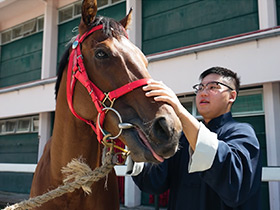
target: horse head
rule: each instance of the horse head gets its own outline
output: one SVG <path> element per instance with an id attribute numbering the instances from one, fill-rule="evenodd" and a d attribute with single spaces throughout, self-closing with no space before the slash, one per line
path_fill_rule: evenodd
<path id="1" fill-rule="evenodd" d="M 160 102 L 156 102 L 152 99 L 146 97 L 141 84 L 131 91 L 123 94 L 114 101 L 109 100 L 106 94 L 103 104 L 98 96 L 91 96 L 95 89 L 90 90 L 87 86 L 88 80 L 103 93 L 108 93 L 126 85 L 140 80 L 145 81 L 152 78 L 147 70 L 148 61 L 142 52 L 127 38 L 126 30 L 131 20 L 131 11 L 124 19 L 119 22 L 112 19 L 99 16 L 96 16 L 97 10 L 97 5 L 96 0 L 84 0 L 82 6 L 82 16 L 79 28 L 79 38 L 78 43 L 81 54 L 83 64 L 87 73 L 86 84 L 82 84 L 83 82 L 77 81 L 73 90 L 72 96 L 73 102 L 73 109 L 77 114 L 83 118 L 98 124 L 98 116 L 100 113 L 95 105 L 98 104 L 102 107 L 112 106 L 117 111 L 123 122 L 128 123 L 129 127 L 121 132 L 119 138 L 128 147 L 131 152 L 131 156 L 134 161 L 157 162 L 162 162 L 164 158 L 174 155 L 177 149 L 181 130 L 181 123 L 170 105 Z M 101 111 L 104 118 L 101 129 L 105 130 L 114 136 L 118 135 L 120 130 L 119 126 L 120 120 L 116 113 L 107 110 Z"/>

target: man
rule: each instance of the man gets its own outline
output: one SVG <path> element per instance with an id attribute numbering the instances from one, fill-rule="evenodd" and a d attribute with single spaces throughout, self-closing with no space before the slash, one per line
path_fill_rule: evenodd
<path id="1" fill-rule="evenodd" d="M 161 194 L 170 188 L 168 210 L 260 210 L 261 168 L 260 147 L 254 131 L 249 124 L 239 123 L 233 120 L 231 113 L 231 108 L 238 94 L 240 83 L 237 74 L 228 69 L 220 67 L 213 67 L 203 72 L 200 76 L 200 83 L 193 87 L 196 94 L 196 103 L 197 109 L 203 118 L 203 122 L 197 121 L 181 104 L 173 91 L 160 82 L 153 81 L 143 88 L 147 97 L 154 97 L 154 101 L 161 101 L 169 103 L 173 108 L 181 121 L 183 129 L 183 134 L 180 140 L 180 144 L 178 152 L 172 157 L 157 165 L 146 163 L 142 171 L 139 175 L 133 177 L 134 181 L 142 191 L 154 194 Z"/>

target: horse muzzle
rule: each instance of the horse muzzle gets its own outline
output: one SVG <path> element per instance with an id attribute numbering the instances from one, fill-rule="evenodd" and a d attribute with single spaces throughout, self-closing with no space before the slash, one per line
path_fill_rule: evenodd
<path id="1" fill-rule="evenodd" d="M 134 120 L 130 123 L 124 123 L 119 125 L 120 127 L 125 128 L 121 136 L 125 139 L 127 145 L 131 153 L 130 154 L 132 158 L 135 162 L 153 162 L 158 163 L 162 162 L 166 159 L 174 155 L 178 149 L 180 134 L 181 136 L 181 130 L 175 130 L 172 120 L 167 119 L 163 116 L 157 118 L 150 123 L 140 123 L 139 120 Z"/>

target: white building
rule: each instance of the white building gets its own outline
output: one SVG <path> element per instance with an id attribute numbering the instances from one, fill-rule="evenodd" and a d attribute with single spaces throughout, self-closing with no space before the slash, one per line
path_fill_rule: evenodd
<path id="1" fill-rule="evenodd" d="M 194 95 L 191 87 L 198 81 L 199 74 L 204 70 L 213 66 L 224 66 L 237 72 L 241 77 L 241 87 L 240 96 L 233 109 L 234 117 L 238 120 L 249 122 L 254 126 L 262 147 L 264 168 L 263 175 L 264 209 L 280 210 L 280 196 L 279 171 L 270 172 L 270 167 L 280 167 L 280 68 L 279 50 L 280 46 L 280 0 L 248 0 L 228 1 L 216 0 L 210 1 L 188 0 L 166 0 L 162 1 L 152 0 L 99 0 L 99 14 L 112 17 L 119 20 L 133 7 L 133 23 L 129 32 L 130 39 L 140 47 L 149 59 L 149 70 L 153 78 L 163 81 L 175 91 L 188 110 L 198 117 L 194 104 Z M 41 156 L 43 148 L 51 133 L 55 107 L 54 89 L 56 78 L 56 67 L 60 57 L 65 49 L 65 45 L 75 33 L 71 31 L 79 22 L 81 1 L 71 0 L 0 0 L 0 144 L 0 180 L 6 180 L 0 183 L 0 191 L 26 194 L 32 178 L 32 173 L 26 174 L 21 171 L 33 171 L 37 160 Z M 130 178 L 126 178 L 125 193 L 125 205 L 132 206 L 140 203 L 140 191 L 133 184 Z M 119 168 L 117 172 L 122 173 L 123 168 Z"/>

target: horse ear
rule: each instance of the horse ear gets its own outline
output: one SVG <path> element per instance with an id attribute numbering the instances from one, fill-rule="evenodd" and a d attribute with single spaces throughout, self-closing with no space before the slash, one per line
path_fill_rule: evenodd
<path id="1" fill-rule="evenodd" d="M 120 22 L 123 26 L 126 30 L 127 29 L 131 22 L 132 14 L 132 8 L 130 8 L 130 10 L 127 16 L 120 21 Z"/>
<path id="2" fill-rule="evenodd" d="M 82 7 L 82 19 L 83 23 L 87 26 L 92 25 L 90 24 L 94 21 L 97 11 L 97 0 L 83 0 Z"/>

